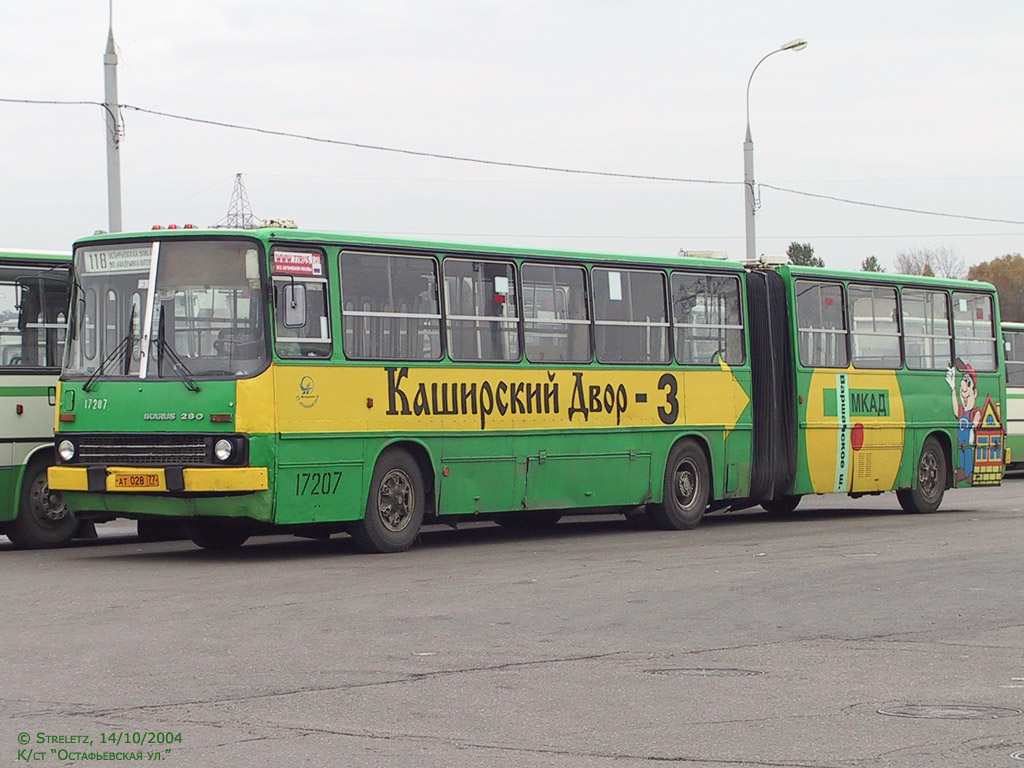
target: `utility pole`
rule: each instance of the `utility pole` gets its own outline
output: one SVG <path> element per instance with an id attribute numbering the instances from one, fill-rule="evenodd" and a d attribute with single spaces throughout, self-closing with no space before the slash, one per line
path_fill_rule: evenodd
<path id="1" fill-rule="evenodd" d="M 107 46 L 104 58 L 104 110 L 105 114 L 109 232 L 122 232 L 120 163 L 119 147 L 123 132 L 119 111 L 119 104 L 117 92 L 117 57 L 112 26 L 112 0 L 110 0 L 110 21 Z"/>

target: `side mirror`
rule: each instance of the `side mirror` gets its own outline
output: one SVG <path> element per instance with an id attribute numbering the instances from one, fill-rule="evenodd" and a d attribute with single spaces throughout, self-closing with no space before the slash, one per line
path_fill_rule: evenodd
<path id="1" fill-rule="evenodd" d="M 306 325 L 306 293 L 304 284 L 292 282 L 283 286 L 284 312 L 284 324 L 286 328 L 300 328 Z"/>

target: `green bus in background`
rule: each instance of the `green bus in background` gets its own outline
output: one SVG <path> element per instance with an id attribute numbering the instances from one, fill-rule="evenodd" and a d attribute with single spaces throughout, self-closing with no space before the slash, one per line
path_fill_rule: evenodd
<path id="1" fill-rule="evenodd" d="M 1008 462 L 1017 465 L 1024 461 L 1024 323 L 1003 321 L 1001 327 L 1004 345 L 1006 380 L 1006 403 L 1005 410 L 1006 447 L 1009 458 Z"/>
<path id="2" fill-rule="evenodd" d="M 88 237 L 75 243 L 73 316 L 58 398 L 57 464 L 48 476 L 82 518 L 181 519 L 198 546 L 237 547 L 252 534 L 278 531 L 318 537 L 346 530 L 366 552 L 396 552 L 411 547 L 423 523 L 477 518 L 518 526 L 550 525 L 568 511 L 644 513 L 657 528 L 692 529 L 707 512 L 761 505 L 777 513 L 793 509 L 803 495 L 839 492 L 857 496 L 894 490 L 904 510 L 936 510 L 947 488 L 997 484 L 1003 475 L 1003 363 L 994 290 L 979 283 L 734 263 L 719 259 L 642 257 L 401 241 L 275 227 L 256 230 L 174 230 Z"/>
<path id="3" fill-rule="evenodd" d="M 69 512 L 60 493 L 48 488 L 46 472 L 53 459 L 54 408 L 56 400 L 56 384 L 63 352 L 69 292 L 68 277 L 71 259 L 70 253 L 49 253 L 0 250 L 0 437 L 0 531 L 18 546 L 36 548 L 61 545 L 70 540 L 76 529 L 76 521 Z"/>

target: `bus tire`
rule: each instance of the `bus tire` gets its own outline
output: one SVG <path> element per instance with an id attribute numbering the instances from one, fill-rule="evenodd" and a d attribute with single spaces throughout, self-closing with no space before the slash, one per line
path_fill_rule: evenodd
<path id="1" fill-rule="evenodd" d="M 802 495 L 786 495 L 778 498 L 761 502 L 761 507 L 766 511 L 772 514 L 787 514 L 793 512 L 799 504 L 802 498 Z"/>
<path id="2" fill-rule="evenodd" d="M 692 529 L 700 523 L 706 509 L 710 492 L 710 474 L 706 457 L 700 446 L 692 440 L 683 440 L 676 444 L 671 451 L 666 465 L 662 503 L 648 505 L 648 514 L 655 527 L 666 530 L 677 530 Z"/>
<path id="3" fill-rule="evenodd" d="M 231 518 L 193 518 L 186 522 L 185 529 L 190 539 L 199 547 L 210 550 L 226 550 L 235 549 L 243 545 L 248 539 L 252 532 L 252 525 L 246 520 Z"/>
<path id="4" fill-rule="evenodd" d="M 364 518 L 351 524 L 350 533 L 361 551 L 369 553 L 397 553 L 409 549 L 418 537 L 424 516 L 426 499 L 421 471 L 416 461 L 406 450 L 393 449 L 384 452 L 379 458 L 374 469 L 370 485 Z"/>
<path id="5" fill-rule="evenodd" d="M 48 462 L 41 460 L 34 460 L 27 466 L 23 480 L 18 515 L 8 526 L 6 534 L 15 546 L 28 549 L 38 549 L 60 547 L 68 544 L 76 531 L 77 523 L 66 504 L 61 493 L 50 489 L 47 482 Z"/>
<path id="6" fill-rule="evenodd" d="M 917 466 L 917 472 L 912 489 L 897 490 L 897 498 L 903 510 L 912 513 L 931 513 L 936 511 L 941 503 L 947 483 L 947 461 L 942 446 L 934 436 L 929 436 L 924 442 Z"/>

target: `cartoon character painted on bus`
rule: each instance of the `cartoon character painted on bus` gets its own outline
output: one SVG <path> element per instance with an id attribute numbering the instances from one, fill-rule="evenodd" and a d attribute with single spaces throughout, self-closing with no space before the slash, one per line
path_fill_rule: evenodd
<path id="1" fill-rule="evenodd" d="M 978 394 L 977 383 L 977 374 L 974 367 L 958 357 L 955 361 L 955 365 L 947 370 L 945 379 L 951 390 L 953 411 L 958 420 L 957 441 L 957 452 L 959 457 L 954 474 L 954 483 L 958 484 L 962 482 L 971 483 L 974 470 L 974 433 L 981 420 L 981 409 L 976 407 Z M 957 388 L 958 371 L 961 375 Z"/>
<path id="2" fill-rule="evenodd" d="M 978 395 L 977 373 L 972 365 L 956 357 L 954 366 L 948 369 L 945 379 L 951 390 L 953 411 L 958 421 L 956 449 L 958 460 L 954 474 L 954 485 L 996 485 L 1001 481 L 1003 470 L 1003 429 L 999 405 L 988 394 L 983 405 L 978 407 Z"/>

